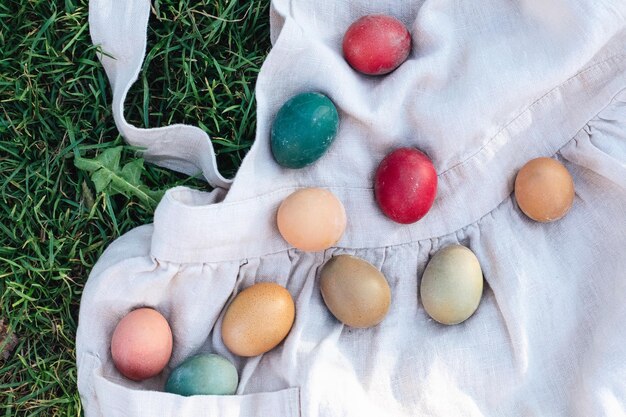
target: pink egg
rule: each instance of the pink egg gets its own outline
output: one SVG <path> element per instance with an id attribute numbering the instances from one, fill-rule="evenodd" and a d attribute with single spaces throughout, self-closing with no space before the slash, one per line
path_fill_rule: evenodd
<path id="1" fill-rule="evenodd" d="M 343 49 L 344 57 L 351 66 L 358 71 L 368 75 L 379 75 L 386 74 L 394 70 L 406 60 L 411 48 L 411 36 L 404 24 L 394 17 L 383 15 L 369 15 L 356 20 L 348 29 L 343 40 Z"/>
<path id="2" fill-rule="evenodd" d="M 416 222 L 426 215 L 432 206 L 437 192 L 437 174 L 432 162 L 425 154 L 414 148 L 400 148 L 386 156 L 380 164 L 375 175 L 375 196 L 381 210 L 390 218 L 396 222 L 406 224 Z"/>
<path id="3" fill-rule="evenodd" d="M 149 308 L 140 308 L 129 313 L 119 322 L 113 333 L 111 344 L 111 351 L 113 362 L 120 373 L 129 379 L 139 381 L 158 375 L 165 367 L 169 361 L 172 351 L 173 339 L 170 327 L 165 318 L 156 310 Z"/>

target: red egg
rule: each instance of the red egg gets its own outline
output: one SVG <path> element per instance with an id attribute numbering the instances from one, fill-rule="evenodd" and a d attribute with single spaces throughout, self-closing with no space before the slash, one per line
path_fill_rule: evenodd
<path id="1" fill-rule="evenodd" d="M 129 313 L 119 322 L 114 331 L 111 343 L 111 351 L 113 362 L 120 373 L 131 380 L 140 381 L 158 375 L 166 366 L 172 353 L 173 339 L 170 327 L 166 319 L 158 312 L 150 308 L 140 308 Z"/>
<path id="2" fill-rule="evenodd" d="M 396 222 L 404 224 L 414 223 L 422 218 L 431 208 L 437 192 L 437 175 L 433 163 L 425 154 L 414 148 L 400 148 L 387 155 L 380 164 L 375 175 L 375 182 L 374 189 L 377 202 L 382 211 L 390 218 Z"/>
<path id="3" fill-rule="evenodd" d="M 389 73 L 402 64 L 408 56 L 411 48 L 411 36 L 404 24 L 394 17 L 383 15 L 369 15 L 356 20 L 348 29 L 343 40 L 343 52 L 346 60 L 356 70 L 368 75 L 380 75 Z"/>

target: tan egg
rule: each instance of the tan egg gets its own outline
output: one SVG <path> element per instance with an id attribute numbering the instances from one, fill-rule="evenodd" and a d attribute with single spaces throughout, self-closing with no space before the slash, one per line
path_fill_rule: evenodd
<path id="1" fill-rule="evenodd" d="M 429 262 L 422 277 L 420 289 L 421 301 L 427 313 L 435 320 L 443 324 L 450 325 L 461 323 L 470 317 L 477 309 L 481 299 L 483 290 L 483 277 L 481 268 L 477 258 L 472 251 L 462 245 L 450 245 L 438 251 Z"/>
<path id="2" fill-rule="evenodd" d="M 345 231 L 346 225 L 346 214 L 343 205 L 330 191 L 319 188 L 306 188 L 294 192 L 283 201 L 278 209 L 277 218 L 278 229 L 285 240 L 294 247 L 304 251 L 319 251 L 327 249 L 337 243 Z"/>
<path id="3" fill-rule="evenodd" d="M 272 349 L 282 342 L 289 332 L 293 324 L 295 316 L 295 305 L 289 292 L 283 287 L 274 283 L 264 282 L 250 286 L 237 295 L 226 310 L 222 324 L 222 339 L 224 343 L 231 352 L 240 356 L 249 357 L 260 355 Z"/>
<path id="4" fill-rule="evenodd" d="M 530 218 L 539 222 L 550 222 L 562 218 L 572 206 L 575 193 L 573 180 L 567 169 L 559 162 L 550 158 L 538 158 L 530 161 L 524 165 L 518 173 L 515 182 L 515 198 L 521 210 Z"/>
<path id="5" fill-rule="evenodd" d="M 111 344 L 111 353 L 114 364 L 120 373 L 131 380 L 140 381 L 157 375 L 163 370 L 169 361 L 172 351 L 173 339 L 170 327 L 165 318 L 156 310 L 149 308 L 140 308 L 129 313 L 119 322 L 113 333 Z"/>
<path id="6" fill-rule="evenodd" d="M 320 276 L 320 288 L 324 301 L 331 312 L 339 321 L 351 327 L 362 328 L 372 327 L 380 323 L 388 312 L 391 300 L 391 292 L 388 284 L 383 274 L 371 264 L 359 258 L 347 255 L 341 255 L 332 258 L 322 268 Z"/>

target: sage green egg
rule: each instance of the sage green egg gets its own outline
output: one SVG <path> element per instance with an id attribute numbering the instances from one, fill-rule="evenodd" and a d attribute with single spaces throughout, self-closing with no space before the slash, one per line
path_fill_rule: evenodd
<path id="1" fill-rule="evenodd" d="M 340 321 L 346 325 L 357 328 L 367 328 L 379 324 L 384 318 L 389 310 L 391 299 L 391 291 L 387 281 L 384 276 L 376 267 L 364 260 L 350 255 L 340 255 L 332 258 L 325 264 L 320 273 L 320 288 L 323 299 L 331 313 Z"/>
<path id="2" fill-rule="evenodd" d="M 458 324 L 469 318 L 477 309 L 481 299 L 483 290 L 483 275 L 478 259 L 470 249 L 460 245 L 452 245 L 439 250 L 428 263 L 421 280 L 420 294 L 422 303 L 427 313 L 437 322 L 448 325 Z"/>
<path id="3" fill-rule="evenodd" d="M 336 107 L 330 99 L 321 93 L 313 92 L 309 92 L 295 95 L 283 105 L 275 117 L 271 130 L 271 150 L 276 161 L 281 165 L 288 168 L 302 168 L 318 160 L 328 149 L 336 136 L 339 125 L 339 117 Z"/>
<path id="4" fill-rule="evenodd" d="M 183 396 L 204 395 L 231 395 L 235 393 L 238 385 L 238 377 L 237 370 L 231 362 L 222 356 L 214 354 L 198 354 L 187 359 L 172 371 L 165 385 L 165 392 L 176 394 Z"/>

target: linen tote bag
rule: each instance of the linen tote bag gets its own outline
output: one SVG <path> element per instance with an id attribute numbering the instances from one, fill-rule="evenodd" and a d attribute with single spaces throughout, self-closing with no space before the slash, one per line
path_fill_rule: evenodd
<path id="1" fill-rule="evenodd" d="M 129 125 L 123 118 L 124 99 L 143 62 L 150 5 L 148 0 L 90 0 L 90 28 L 93 40 L 106 54 L 100 57 L 113 89 L 113 112 L 118 128 L 129 143 L 146 148 L 147 160 L 189 174 L 201 174 L 216 188 L 211 193 L 178 187 L 168 191 L 155 212 L 154 223 L 134 229 L 112 243 L 92 270 L 83 293 L 77 338 L 78 386 L 87 417 L 306 416 L 622 416 L 626 414 L 626 151 L 626 2 L 563 0 L 553 2 L 484 0 L 467 2 L 442 0 L 402 1 L 273 0 L 271 4 L 272 49 L 259 75 L 256 87 L 258 125 L 255 142 L 232 183 L 218 174 L 209 136 L 198 128 L 181 125 L 144 130 Z M 222 342 L 220 330 L 225 307 L 242 289 L 266 280 L 286 287 L 296 303 L 296 320 L 285 342 L 264 355 L 245 359 L 231 354 Z M 283 169 L 272 159 L 268 135 L 277 110 L 296 93 L 318 90 L 331 98 L 340 112 L 340 131 L 328 152 L 312 166 L 298 170 Z M 480 305 L 470 320 L 455 326 L 442 326 L 427 316 L 417 293 L 422 274 L 431 254 L 455 242 L 471 248 L 480 261 L 486 284 Z M 319 270 L 337 254 L 353 254 L 381 269 L 391 287 L 391 307 L 383 322 L 369 330 L 346 327 L 331 315 L 320 296 Z M 439 188 L 433 209 L 418 223 L 402 226 L 385 217 L 375 203 L 372 187 L 374 170 L 386 154 L 402 146 L 416 147 L 430 156 L 438 173 Z M 173 356 L 160 376 L 139 383 L 127 380 L 113 367 L 109 344 L 114 327 L 131 309 L 152 306 L 166 317 L 173 331 Z M 303 252 L 289 246 L 277 232 L 276 211 L 283 198 L 301 187 L 323 187 L 333 192 L 344 204 L 348 221 L 346 232 L 336 246 L 321 252 Z M 386 77 L 370 77 L 355 72 L 342 57 L 341 40 L 348 26 L 360 16 L 377 13 L 399 17 L 413 35 L 410 59 Z M 514 201 L 513 184 L 517 171 L 529 160 L 543 155 L 562 161 L 574 178 L 576 193 L 573 209 L 559 222 L 540 224 L 526 218 Z M 166 377 L 183 360 L 199 352 L 218 353 L 233 361 L 241 378 L 236 395 L 183 397 L 162 392 Z"/>

